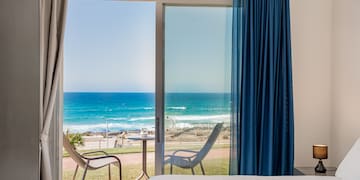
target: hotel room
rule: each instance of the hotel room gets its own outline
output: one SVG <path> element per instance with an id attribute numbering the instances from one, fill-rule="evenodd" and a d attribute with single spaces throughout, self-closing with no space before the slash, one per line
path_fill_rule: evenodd
<path id="1" fill-rule="evenodd" d="M 154 105 L 148 108 L 153 114 L 154 134 L 148 129 L 141 132 L 149 131 L 149 138 L 153 137 L 147 151 L 145 141 L 142 152 L 140 140 L 129 136 L 126 140 L 138 155 L 139 163 L 130 167 L 125 155 L 115 153 L 109 149 L 100 149 L 119 159 L 122 163 L 113 162 L 111 179 L 132 179 L 137 176 L 141 168 L 141 157 L 150 158 L 147 164 L 150 178 L 155 180 L 170 179 L 201 179 L 280 180 L 284 179 L 305 180 L 360 180 L 360 128 L 359 112 L 360 108 L 360 34 L 360 1 L 355 0 L 135 0 L 117 0 L 110 3 L 135 2 L 134 6 L 138 6 L 142 3 L 152 3 L 154 15 Z M 72 34 L 65 34 L 74 11 L 69 5 L 78 0 L 0 0 L 0 124 L 0 179 L 26 179 L 31 180 L 72 179 L 77 164 L 80 168 L 77 179 L 108 179 L 108 172 L 106 167 L 86 173 L 90 160 L 81 155 L 75 160 L 77 151 L 84 153 L 83 147 L 73 148 L 75 155 L 63 149 L 63 140 L 70 136 L 63 136 L 66 119 L 63 111 L 67 110 L 64 88 L 64 62 L 67 64 L 66 45 L 73 43 L 66 38 Z M 223 131 L 218 138 L 227 145 L 212 144 L 210 130 L 201 137 L 201 143 L 209 146 L 210 154 L 205 153 L 204 164 L 196 163 L 196 176 L 190 175 L 190 169 L 184 170 L 174 169 L 174 175 L 169 174 L 169 166 L 165 166 L 167 148 L 164 141 L 172 130 L 166 126 L 166 106 L 164 98 L 166 94 L 167 52 L 163 42 L 167 43 L 164 25 L 166 18 L 166 6 L 225 7 L 230 9 L 230 43 L 231 77 L 229 122 L 225 120 Z M 224 173 L 213 172 L 210 165 L 213 150 L 220 150 L 226 146 L 228 156 Z M 111 130 L 105 129 L 104 140 L 98 146 L 107 146 Z M 189 111 L 191 108 L 178 105 L 172 111 Z M 203 171 L 203 164 L 207 175 L 201 175 L 200 166 Z M 230 133 L 225 138 L 224 129 L 228 129 Z M 63 165 L 63 160 L 70 162 L 70 166 Z M 177 115 L 178 124 L 184 122 Z M 195 128 L 197 134 L 205 133 Z M 177 128 L 186 131 L 187 127 Z M 219 113 L 213 116 L 219 119 Z M 324 164 L 318 166 L 319 160 Z"/>

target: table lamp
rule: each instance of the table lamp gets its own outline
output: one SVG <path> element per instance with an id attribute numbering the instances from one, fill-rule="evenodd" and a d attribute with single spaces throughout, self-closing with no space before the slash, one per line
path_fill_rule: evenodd
<path id="1" fill-rule="evenodd" d="M 328 147 L 329 146 L 320 144 L 317 144 L 313 145 L 313 158 L 315 159 L 319 159 L 319 161 L 315 168 L 315 172 L 321 173 L 325 173 L 326 172 L 326 168 L 324 166 L 322 162 L 323 159 L 327 159 L 328 157 Z"/>

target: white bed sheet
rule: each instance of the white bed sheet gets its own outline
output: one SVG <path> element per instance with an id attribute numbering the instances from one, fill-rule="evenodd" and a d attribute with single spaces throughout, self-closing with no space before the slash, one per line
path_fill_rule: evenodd
<path id="1" fill-rule="evenodd" d="M 159 176 L 155 176 L 150 178 L 150 180 L 341 180 L 341 178 L 333 177 L 335 176 L 201 176 L 181 175 L 163 175 Z"/>

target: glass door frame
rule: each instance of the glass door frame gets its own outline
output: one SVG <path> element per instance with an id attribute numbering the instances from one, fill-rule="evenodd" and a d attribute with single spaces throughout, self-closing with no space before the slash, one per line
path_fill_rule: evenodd
<path id="1" fill-rule="evenodd" d="M 165 63 L 164 57 L 165 45 L 164 41 L 165 35 L 164 29 L 165 21 L 165 6 L 204 6 L 227 7 L 231 7 L 233 3 L 233 0 L 141 0 L 144 1 L 156 1 L 156 64 L 155 68 L 156 76 L 156 87 L 155 94 L 156 98 L 155 107 L 155 155 L 155 175 L 160 175 L 164 173 L 164 149 L 165 143 L 164 112 L 164 99 L 165 91 L 164 93 L 165 85 L 165 71 L 164 67 Z"/>
<path id="2" fill-rule="evenodd" d="M 155 175 L 161 175 L 164 171 L 163 167 L 165 138 L 164 117 L 164 93 L 165 95 L 164 88 L 165 84 L 164 83 L 165 76 L 164 69 L 164 53 L 165 47 L 164 40 L 165 36 L 164 31 L 164 12 L 165 6 L 183 6 L 226 7 L 232 7 L 233 3 L 233 0 L 113 0 L 116 1 L 139 2 L 156 2 L 156 10 L 155 55 L 156 60 L 155 61 L 155 82 L 156 86 L 155 91 Z M 51 146 L 56 147 L 62 147 L 62 132 L 63 116 L 62 112 L 63 108 L 63 79 L 64 71 L 63 64 L 61 64 L 61 71 L 59 87 L 59 92 L 57 102 L 57 112 L 54 113 L 56 117 L 54 118 L 55 126 L 55 138 L 59 141 L 51 143 Z M 59 148 L 58 157 L 54 161 L 54 165 L 55 172 L 59 172 L 56 176 L 60 179 L 62 178 L 62 148 Z"/>

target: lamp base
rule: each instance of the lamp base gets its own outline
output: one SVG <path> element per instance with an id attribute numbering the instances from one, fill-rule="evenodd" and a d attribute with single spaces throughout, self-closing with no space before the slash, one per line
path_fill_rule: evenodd
<path id="1" fill-rule="evenodd" d="M 320 173 L 326 173 L 326 169 L 324 165 L 323 164 L 322 160 L 320 159 L 318 163 L 315 168 L 315 172 Z"/>

